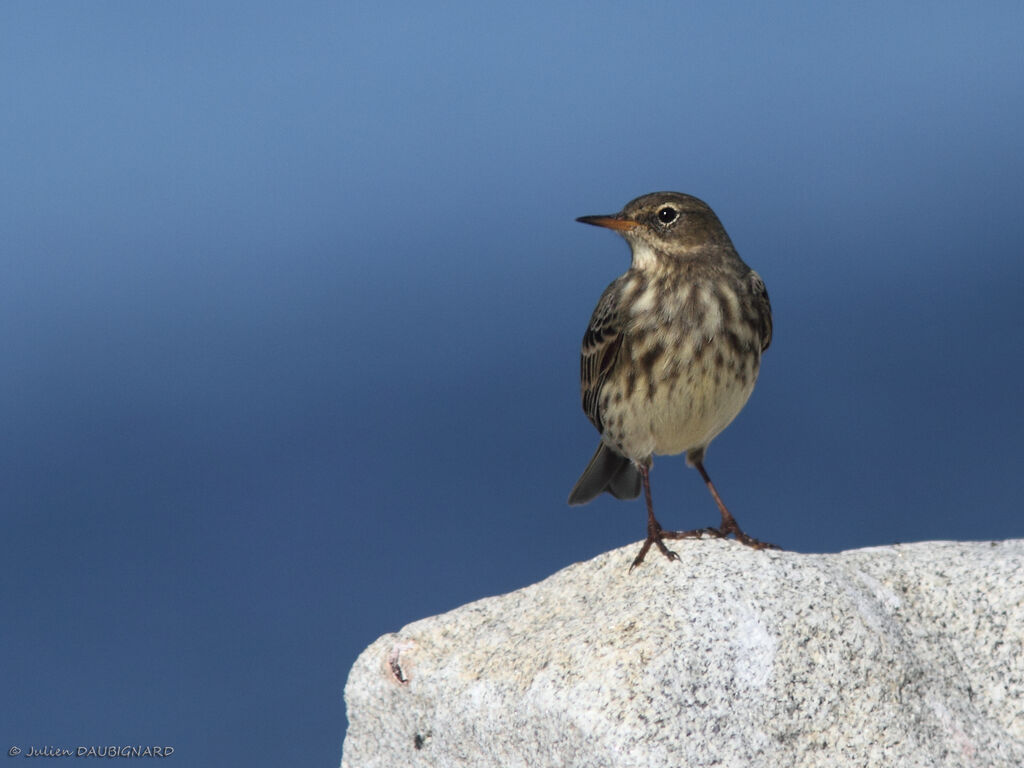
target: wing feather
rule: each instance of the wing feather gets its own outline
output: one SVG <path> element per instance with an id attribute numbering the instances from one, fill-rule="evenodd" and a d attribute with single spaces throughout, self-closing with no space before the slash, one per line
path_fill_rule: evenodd
<path id="1" fill-rule="evenodd" d="M 602 390 L 610 372 L 617 362 L 622 346 L 622 331 L 621 318 L 618 308 L 620 281 L 617 280 L 608 286 L 597 304 L 583 339 L 581 350 L 581 390 L 583 410 L 599 432 L 603 433 L 604 429 L 600 405 Z"/>
<path id="2" fill-rule="evenodd" d="M 761 343 L 761 352 L 766 351 L 771 343 L 773 332 L 773 325 L 770 302 L 764 282 L 756 272 L 751 271 L 749 277 L 751 289 L 754 299 L 760 327 Z"/>

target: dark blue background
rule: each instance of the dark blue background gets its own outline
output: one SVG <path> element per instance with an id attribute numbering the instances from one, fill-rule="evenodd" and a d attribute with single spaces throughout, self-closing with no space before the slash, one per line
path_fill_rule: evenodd
<path id="1" fill-rule="evenodd" d="M 827 551 L 924 539 L 1022 537 L 1024 214 L 1024 73 L 1020 45 L 1024 11 L 1019 3 L 672 3 L 7 3 L 0 11 L 0 248 L 0 479 L 3 531 L 0 733 L 4 745 L 170 744 L 180 765 L 337 765 L 345 728 L 342 687 L 357 653 L 379 635 L 477 598 L 525 586 L 571 563 L 643 538 L 642 502 L 566 506 L 565 497 L 598 440 L 578 404 L 578 344 L 600 291 L 629 264 L 627 246 L 612 234 L 573 223 L 577 215 L 615 212 L 633 196 L 665 188 L 696 194 L 716 208 L 742 255 L 767 281 L 775 311 L 776 336 L 749 407 L 712 446 L 706 466 L 745 529 L 794 551 Z M 712 525 L 718 516 L 697 475 L 678 458 L 658 460 L 653 475 L 655 502 L 667 527 Z"/>

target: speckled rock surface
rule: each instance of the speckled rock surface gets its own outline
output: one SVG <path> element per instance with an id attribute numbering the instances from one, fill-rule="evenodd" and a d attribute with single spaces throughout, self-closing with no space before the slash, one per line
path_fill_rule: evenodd
<path id="1" fill-rule="evenodd" d="M 354 663 L 345 691 L 350 726 L 344 742 L 343 768 L 410 767 L 671 766 L 919 766 L 923 767 L 1024 766 L 1024 541 L 970 543 L 928 542 L 823 555 L 754 551 L 731 542 L 709 540 L 674 543 L 682 562 L 669 562 L 653 553 L 638 570 L 628 573 L 636 544 L 566 568 L 538 584 L 411 624 L 374 642 Z"/>

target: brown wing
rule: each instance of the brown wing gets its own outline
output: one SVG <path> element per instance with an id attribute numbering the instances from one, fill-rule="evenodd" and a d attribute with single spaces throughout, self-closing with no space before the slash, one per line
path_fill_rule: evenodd
<path id="1" fill-rule="evenodd" d="M 770 302 L 764 282 L 756 272 L 751 271 L 749 277 L 752 293 L 760 327 L 761 343 L 761 352 L 766 351 L 772 341 L 773 327 Z"/>
<path id="2" fill-rule="evenodd" d="M 619 280 L 607 287 L 596 307 L 582 342 L 581 355 L 581 389 L 583 410 L 599 432 L 603 433 L 603 420 L 600 410 L 601 392 L 609 372 L 616 364 L 622 343 L 622 332 L 618 308 Z"/>

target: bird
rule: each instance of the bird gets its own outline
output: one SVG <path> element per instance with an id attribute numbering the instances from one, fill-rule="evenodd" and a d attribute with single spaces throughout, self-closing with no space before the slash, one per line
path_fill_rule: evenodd
<path id="1" fill-rule="evenodd" d="M 647 512 L 647 537 L 629 569 L 639 567 L 653 544 L 670 561 L 680 558 L 663 540 L 730 536 L 753 549 L 777 548 L 745 534 L 727 508 L 703 465 L 708 444 L 732 422 L 748 401 L 758 377 L 762 356 L 772 341 L 773 326 L 770 302 L 763 279 L 741 259 L 718 217 L 702 199 L 676 192 L 656 192 L 633 199 L 617 214 L 579 217 L 578 222 L 614 230 L 631 246 L 632 266 L 605 289 L 590 319 L 581 347 L 581 395 L 583 410 L 600 434 L 600 444 L 569 495 L 569 505 L 585 504 L 606 491 L 617 499 L 633 499 L 644 493 Z M 649 475 L 655 455 L 682 455 L 700 474 L 721 514 L 721 526 L 683 531 L 664 530 L 654 515 Z"/>

